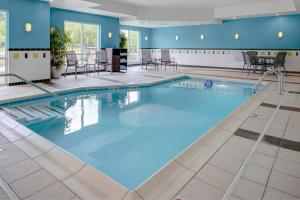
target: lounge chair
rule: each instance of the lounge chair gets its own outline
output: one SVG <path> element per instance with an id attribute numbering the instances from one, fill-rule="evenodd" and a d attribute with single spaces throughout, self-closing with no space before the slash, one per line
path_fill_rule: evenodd
<path id="1" fill-rule="evenodd" d="M 156 59 L 152 59 L 151 52 L 151 50 L 149 49 L 142 49 L 141 52 L 141 64 L 142 70 L 145 65 L 147 71 L 147 67 L 150 66 L 154 66 L 155 69 L 158 69 L 158 61 L 157 63 Z"/>
<path id="2" fill-rule="evenodd" d="M 166 68 L 168 65 L 173 66 L 173 70 L 175 68 L 177 70 L 178 65 L 176 61 L 175 62 L 175 58 L 171 58 L 169 49 L 161 49 L 161 66 L 164 65 L 165 67 L 165 71 L 166 69 Z"/>

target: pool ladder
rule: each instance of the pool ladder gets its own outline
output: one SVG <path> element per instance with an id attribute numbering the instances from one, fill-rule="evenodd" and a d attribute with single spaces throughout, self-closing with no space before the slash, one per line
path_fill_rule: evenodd
<path id="1" fill-rule="evenodd" d="M 252 94 L 255 94 L 256 92 L 259 88 L 264 80 L 267 76 L 268 75 L 272 73 L 276 74 L 279 86 L 279 94 L 282 95 L 284 90 L 283 85 L 283 76 L 282 72 L 278 69 L 276 70 L 272 68 L 269 68 L 263 75 L 259 80 L 253 87 L 252 90 Z"/>

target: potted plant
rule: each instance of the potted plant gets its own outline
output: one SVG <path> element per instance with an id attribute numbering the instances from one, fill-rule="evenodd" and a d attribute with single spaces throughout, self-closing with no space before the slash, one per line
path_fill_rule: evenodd
<path id="1" fill-rule="evenodd" d="M 56 27 L 52 27 L 50 30 L 50 41 L 51 61 L 51 77 L 55 79 L 59 79 L 61 76 L 61 71 L 65 63 L 65 54 L 67 50 L 68 45 L 70 45 L 71 41 L 70 36 L 67 34 L 62 30 Z"/>
<path id="2" fill-rule="evenodd" d="M 120 33 L 120 48 L 127 48 L 127 39 L 125 34 L 124 33 Z"/>

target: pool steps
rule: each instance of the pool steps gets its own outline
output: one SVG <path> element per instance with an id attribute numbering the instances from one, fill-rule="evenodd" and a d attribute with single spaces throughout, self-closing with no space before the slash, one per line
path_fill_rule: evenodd
<path id="1" fill-rule="evenodd" d="M 8 107 L 4 107 L 0 108 L 0 112 L 2 112 L 7 115 L 11 117 L 20 123 L 27 126 L 54 119 L 59 119 L 64 117 L 64 110 L 61 106 L 57 105 L 39 104 L 41 105 L 29 106 L 24 106 Z"/>

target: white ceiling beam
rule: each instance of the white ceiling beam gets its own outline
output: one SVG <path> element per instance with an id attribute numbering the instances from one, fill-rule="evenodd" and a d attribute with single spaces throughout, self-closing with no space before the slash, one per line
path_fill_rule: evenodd
<path id="1" fill-rule="evenodd" d="M 136 16 L 137 14 L 137 7 L 133 6 L 128 5 L 130 4 L 120 3 L 119 2 L 117 3 L 109 0 L 84 0 L 87 1 L 98 4 L 98 5 L 93 7 L 93 9 L 95 9 L 112 12 L 118 13 L 123 15 L 132 16 Z"/>
<path id="2" fill-rule="evenodd" d="M 298 0 L 294 0 L 294 3 L 296 8 L 299 13 L 300 11 L 300 1 Z"/>
<path id="3" fill-rule="evenodd" d="M 188 8 L 183 8 L 179 9 L 173 8 L 139 8 L 138 10 L 137 19 L 141 20 L 158 21 L 189 21 L 193 22 L 206 21 L 210 21 L 214 22 L 215 19 L 214 16 L 213 8 Z"/>
<path id="4" fill-rule="evenodd" d="M 214 13 L 215 11 L 215 17 L 223 19 L 235 17 L 242 17 L 261 16 L 268 15 L 276 13 L 284 13 L 295 12 L 296 8 L 293 0 L 277 0 L 279 1 L 257 3 L 245 5 L 226 7 L 215 8 Z"/>

